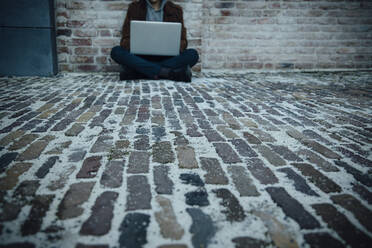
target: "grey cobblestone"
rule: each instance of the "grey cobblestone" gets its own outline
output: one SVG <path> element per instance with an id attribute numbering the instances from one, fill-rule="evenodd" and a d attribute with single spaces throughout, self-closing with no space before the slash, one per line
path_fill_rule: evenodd
<path id="1" fill-rule="evenodd" d="M 61 74 L 50 77 L 0 77 L 0 247 L 73 247 L 77 248 L 140 247 L 278 247 L 370 247 L 372 233 L 371 218 L 372 117 L 371 72 L 345 72 L 232 74 L 226 73 L 215 74 L 197 72 L 191 84 L 160 80 L 139 80 L 119 81 L 117 74 L 105 73 L 83 74 Z M 123 7 L 106 1 L 102 6 L 109 9 Z"/>

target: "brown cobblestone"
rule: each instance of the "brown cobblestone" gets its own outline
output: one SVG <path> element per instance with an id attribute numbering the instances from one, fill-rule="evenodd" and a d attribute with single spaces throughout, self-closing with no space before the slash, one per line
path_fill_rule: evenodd
<path id="1" fill-rule="evenodd" d="M 157 212 L 155 212 L 155 217 L 160 227 L 160 232 L 163 237 L 167 239 L 178 240 L 180 240 L 184 234 L 184 230 L 177 220 L 170 200 L 166 198 L 161 196 L 157 196 L 156 199 L 161 208 L 161 210 Z"/>
<path id="2" fill-rule="evenodd" d="M 36 141 L 29 146 L 23 153 L 18 156 L 17 160 L 20 161 L 30 160 L 38 158 L 40 155 L 44 150 L 48 144 L 48 142 L 39 140 L 40 141 Z"/>
<path id="3" fill-rule="evenodd" d="M 257 149 L 262 156 L 273 165 L 276 166 L 282 166 L 286 165 L 286 161 L 272 151 L 269 147 L 262 145 L 258 145 L 253 148 Z"/>
<path id="4" fill-rule="evenodd" d="M 0 179 L 0 190 L 10 190 L 12 189 L 18 184 L 19 178 L 22 174 L 30 169 L 32 165 L 32 163 L 15 163 L 10 169 L 6 171 L 6 176 L 1 178 Z"/>
<path id="5" fill-rule="evenodd" d="M 193 148 L 189 146 L 177 146 L 176 150 L 177 152 L 177 156 L 179 163 L 179 168 L 189 169 L 198 168 L 199 168 L 198 164 L 195 157 L 195 153 Z"/>
<path id="6" fill-rule="evenodd" d="M 205 183 L 210 184 L 228 184 L 228 179 L 223 171 L 219 162 L 216 158 L 212 158 L 200 157 L 201 165 L 202 169 L 206 171 L 208 171 L 207 172 L 204 177 L 205 179 Z"/>
<path id="7" fill-rule="evenodd" d="M 332 180 L 325 176 L 317 170 L 312 167 L 311 165 L 303 163 L 292 163 L 291 165 L 298 169 L 304 176 L 308 178 L 310 182 L 314 183 L 319 189 L 326 193 L 336 192 L 340 192 L 342 191 L 341 187 L 334 182 Z"/>
<path id="8" fill-rule="evenodd" d="M 111 228 L 111 222 L 114 215 L 113 214 L 114 204 L 119 194 L 116 192 L 106 191 L 99 196 L 96 200 L 94 206 L 92 207 L 92 211 L 91 215 L 83 224 L 80 230 L 80 234 L 85 235 L 90 235 L 99 236 L 107 234 Z"/>
<path id="9" fill-rule="evenodd" d="M 323 159 L 323 158 L 311 151 L 306 149 L 300 149 L 297 153 L 298 155 L 302 156 L 312 164 L 316 165 L 318 167 L 322 170 L 326 172 L 336 172 L 340 170 L 338 168 L 327 161 Z"/>
<path id="10" fill-rule="evenodd" d="M 217 126 L 217 130 L 221 132 L 227 139 L 232 139 L 239 138 L 239 136 L 232 131 L 229 127 L 225 126 Z"/>
<path id="11" fill-rule="evenodd" d="M 6 146 L 23 135 L 24 135 L 25 131 L 21 130 L 18 130 L 14 131 L 8 134 L 0 140 L 0 146 L 6 147 L 4 146 Z"/>
<path id="12" fill-rule="evenodd" d="M 351 212 L 366 229 L 371 232 L 372 230 L 372 222 L 369 220 L 372 220 L 372 211 L 368 209 L 368 208 L 361 204 L 361 202 L 351 195 L 347 194 L 343 194 L 339 195 L 335 195 L 331 196 L 332 201 L 337 204 L 341 206 Z"/>
<path id="13" fill-rule="evenodd" d="M 68 136 L 76 136 L 80 133 L 85 129 L 81 124 L 75 123 L 70 129 L 65 132 L 65 135 Z"/>
<path id="14" fill-rule="evenodd" d="M 240 196 L 258 196 L 260 195 L 257 190 L 256 186 L 255 186 L 253 181 L 248 174 L 245 168 L 241 166 L 231 166 L 227 167 L 228 171 L 231 175 L 234 184 L 240 194 Z"/>
<path id="15" fill-rule="evenodd" d="M 32 143 L 34 141 L 39 137 L 39 135 L 33 134 L 27 134 L 23 136 L 19 139 L 20 140 L 14 142 L 8 149 L 9 150 L 16 150 L 21 149 Z"/>
<path id="16" fill-rule="evenodd" d="M 94 178 L 96 175 L 101 165 L 101 161 L 102 157 L 100 156 L 92 156 L 94 157 L 89 157 L 85 159 L 83 164 L 80 170 L 76 176 L 76 178 Z"/>
<path id="17" fill-rule="evenodd" d="M 336 233 L 350 245 L 354 247 L 369 247 L 372 241 L 372 239 L 353 225 L 350 221 L 333 206 L 329 204 L 315 204 L 311 206 L 315 209 L 317 214 L 321 216 L 322 219 L 326 222 L 328 226 L 336 231 Z"/>
<path id="18" fill-rule="evenodd" d="M 63 220 L 76 217 L 81 215 L 84 210 L 81 205 L 88 200 L 92 191 L 93 187 L 95 183 L 93 182 L 81 182 L 70 185 L 69 189 L 64 196 L 64 197 L 58 207 L 57 215 L 59 219 Z"/>

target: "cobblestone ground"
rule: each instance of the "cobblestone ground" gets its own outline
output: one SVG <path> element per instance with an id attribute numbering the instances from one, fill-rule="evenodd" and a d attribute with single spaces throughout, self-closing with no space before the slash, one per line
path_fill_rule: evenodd
<path id="1" fill-rule="evenodd" d="M 191 84 L 147 80 L 120 82 L 117 74 L 70 74 L 49 78 L 30 77 L 22 78 L 0 78 L 0 247 L 73 247 L 77 248 L 136 247 L 182 248 L 193 247 L 372 247 L 372 72 L 354 72 L 350 73 L 313 73 L 225 75 L 205 75 L 195 78 Z"/>

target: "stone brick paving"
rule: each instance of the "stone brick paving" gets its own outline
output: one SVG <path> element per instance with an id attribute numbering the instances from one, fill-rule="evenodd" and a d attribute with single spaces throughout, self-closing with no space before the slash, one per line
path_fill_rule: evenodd
<path id="1" fill-rule="evenodd" d="M 0 78 L 0 247 L 160 247 L 343 247 L 372 247 L 372 72 L 334 73 L 249 74 L 243 75 L 221 74 L 217 75 L 205 74 L 194 78 L 191 84 L 145 80 L 121 82 L 116 74 L 68 74 L 50 78 L 29 77 L 21 78 Z"/>

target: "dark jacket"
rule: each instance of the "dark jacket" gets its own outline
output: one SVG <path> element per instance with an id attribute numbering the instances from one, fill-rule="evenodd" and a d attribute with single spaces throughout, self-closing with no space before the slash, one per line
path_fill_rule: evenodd
<path id="1" fill-rule="evenodd" d="M 146 21 L 147 4 L 145 0 L 140 0 L 138 1 L 134 1 L 130 4 L 128 8 L 127 13 L 122 29 L 122 37 L 120 42 L 120 46 L 130 51 L 130 21 L 133 20 Z M 187 48 L 187 44 L 186 29 L 183 22 L 183 11 L 181 6 L 175 4 L 168 0 L 164 7 L 164 11 L 163 20 L 165 22 L 177 22 L 182 24 L 181 37 L 180 52 Z"/>

